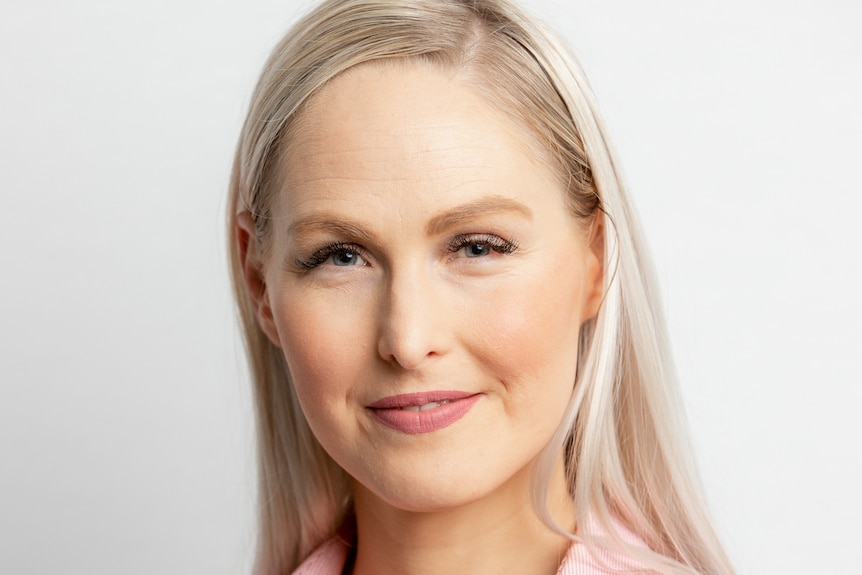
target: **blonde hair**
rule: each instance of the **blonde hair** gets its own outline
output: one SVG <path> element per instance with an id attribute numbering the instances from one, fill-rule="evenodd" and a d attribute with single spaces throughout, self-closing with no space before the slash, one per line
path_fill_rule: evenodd
<path id="1" fill-rule="evenodd" d="M 534 495 L 537 511 L 554 530 L 545 504 L 551 466 L 564 449 L 569 486 L 579 518 L 576 538 L 592 548 L 616 548 L 649 568 L 666 573 L 732 574 L 733 570 L 711 526 L 693 473 L 660 309 L 643 240 L 589 86 L 580 66 L 555 37 L 506 0 L 327 0 L 298 22 L 272 52 L 254 93 L 235 157 L 228 210 L 232 275 L 251 368 L 258 421 L 260 525 L 257 571 L 260 575 L 289 574 L 317 545 L 333 535 L 351 506 L 345 473 L 324 451 L 308 427 L 295 394 L 281 350 L 271 343 L 258 324 L 242 272 L 240 248 L 236 239 L 237 214 L 246 210 L 254 218 L 257 243 L 265 253 L 269 244 L 270 200 L 280 187 L 282 157 L 304 103 L 333 78 L 356 65 L 389 59 L 415 59 L 457 71 L 493 104 L 525 127 L 565 182 L 574 217 L 588 218 L 600 210 L 605 216 L 605 298 L 597 318 L 583 325 L 575 393 L 557 433 L 545 450 L 538 466 Z M 627 543 L 616 527 L 620 522 L 648 545 L 648 550 Z"/>

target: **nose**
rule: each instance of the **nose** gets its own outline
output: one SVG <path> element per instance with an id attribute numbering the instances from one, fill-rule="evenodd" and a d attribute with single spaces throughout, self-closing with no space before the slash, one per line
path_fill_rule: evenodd
<path id="1" fill-rule="evenodd" d="M 446 352 L 451 326 L 448 325 L 445 301 L 442 291 L 435 281 L 419 270 L 404 273 L 391 274 L 381 301 L 379 324 L 378 353 L 383 360 L 401 367 L 406 370 L 416 370 L 430 359 Z"/>

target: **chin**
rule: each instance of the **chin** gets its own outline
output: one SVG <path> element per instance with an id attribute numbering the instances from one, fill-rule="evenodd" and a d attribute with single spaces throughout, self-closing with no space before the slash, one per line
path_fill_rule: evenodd
<path id="1" fill-rule="evenodd" d="M 382 503 L 393 508 L 407 512 L 423 513 L 438 512 L 467 507 L 482 501 L 489 501 L 500 495 L 514 501 L 513 495 L 518 490 L 529 500 L 529 474 L 516 471 L 512 473 L 495 473 L 490 468 L 478 473 L 474 466 L 466 466 L 461 470 L 448 468 L 422 466 L 407 470 L 382 470 L 372 475 L 372 480 L 362 481 L 354 477 L 353 496 L 367 499 L 368 503 L 377 504 Z M 498 482 L 492 480 L 496 477 L 502 479 Z"/>
<path id="2" fill-rule="evenodd" d="M 439 486 L 415 485 L 400 484 L 394 489 L 371 489 L 357 482 L 354 488 L 354 497 L 368 497 L 376 502 L 383 503 L 390 507 L 401 511 L 413 513 L 429 513 L 445 511 L 467 506 L 483 498 L 483 491 L 472 492 L 451 487 L 444 489 Z"/>

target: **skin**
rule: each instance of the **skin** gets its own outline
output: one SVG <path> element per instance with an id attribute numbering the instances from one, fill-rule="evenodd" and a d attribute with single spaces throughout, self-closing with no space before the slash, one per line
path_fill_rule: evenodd
<path id="1" fill-rule="evenodd" d="M 530 137 L 519 125 L 491 107 L 458 74 L 416 63 L 359 66 L 341 75 L 316 94 L 303 112 L 282 164 L 283 190 L 273 203 L 272 245 L 257 247 L 249 214 L 240 215 L 238 233 L 244 256 L 244 270 L 263 330 L 283 351 L 307 421 L 323 447 L 352 477 L 358 535 L 354 574 L 494 573 L 554 574 L 569 543 L 539 522 L 530 503 L 530 479 L 535 459 L 556 430 L 574 387 L 579 326 L 597 313 L 601 298 L 602 268 L 601 220 L 577 221 L 566 208 L 562 184 L 547 162 L 531 153 Z M 456 390 L 478 394 L 478 401 L 459 421 L 430 433 L 406 434 L 382 425 L 367 406 L 383 397 L 432 390 Z M 549 508 L 560 525 L 572 529 L 575 519 L 560 460 L 551 481 Z"/>

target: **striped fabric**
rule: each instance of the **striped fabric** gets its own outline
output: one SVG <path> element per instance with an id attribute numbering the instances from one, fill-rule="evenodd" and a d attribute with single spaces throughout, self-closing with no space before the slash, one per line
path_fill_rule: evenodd
<path id="1" fill-rule="evenodd" d="M 329 540 L 316 549 L 294 572 L 293 575 L 341 575 L 348 557 L 350 548 L 342 539 L 336 537 Z"/>

